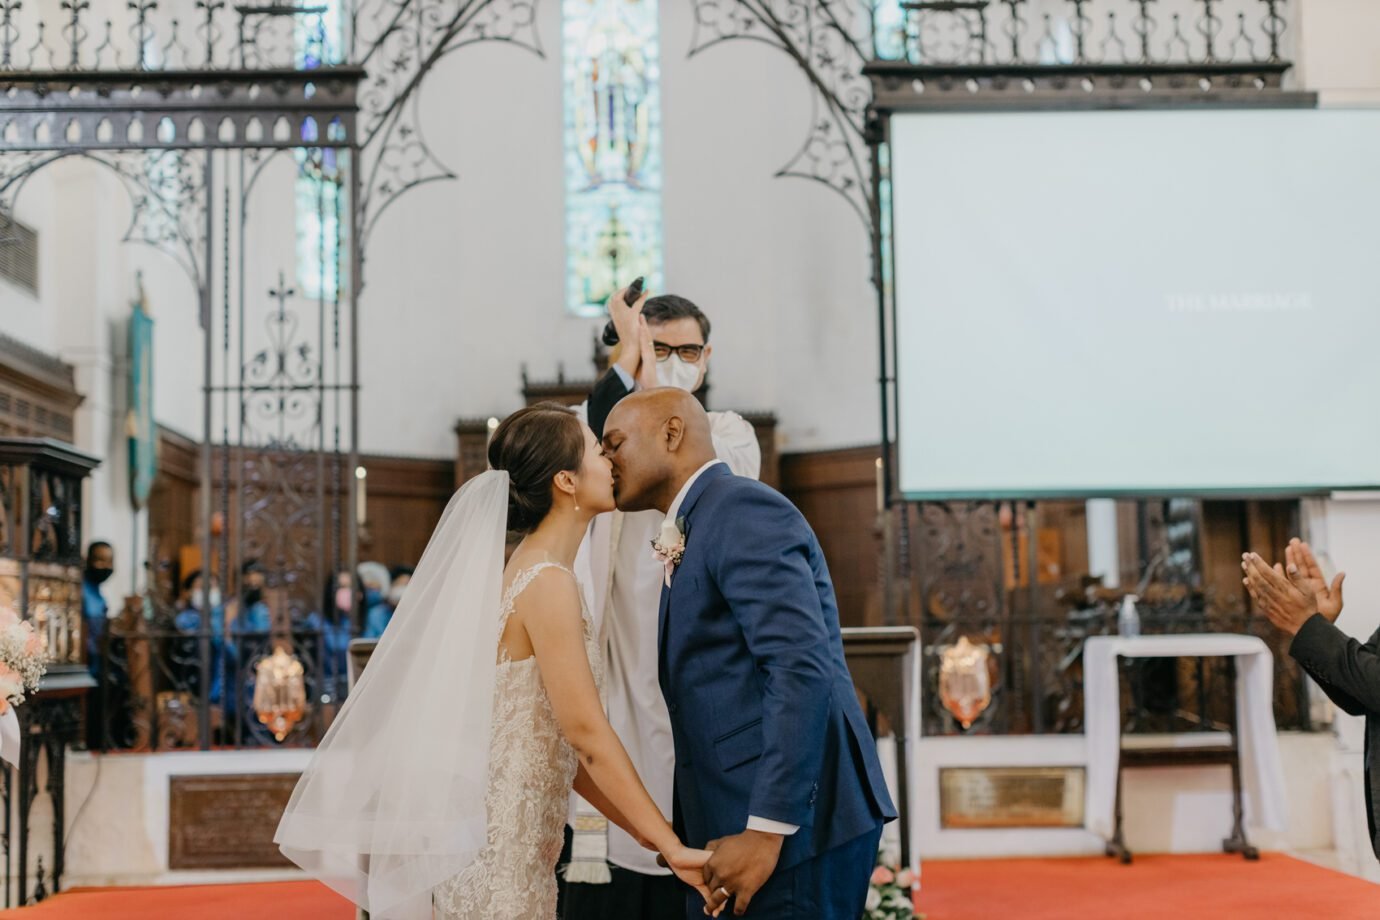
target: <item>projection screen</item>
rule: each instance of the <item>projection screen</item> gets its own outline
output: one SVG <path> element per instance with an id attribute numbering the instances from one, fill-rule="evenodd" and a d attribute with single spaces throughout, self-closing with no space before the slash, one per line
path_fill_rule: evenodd
<path id="1" fill-rule="evenodd" d="M 1244 110 L 896 114 L 890 122 L 900 490 L 911 498 L 1292 494 L 1380 487 L 1380 111 Z"/>

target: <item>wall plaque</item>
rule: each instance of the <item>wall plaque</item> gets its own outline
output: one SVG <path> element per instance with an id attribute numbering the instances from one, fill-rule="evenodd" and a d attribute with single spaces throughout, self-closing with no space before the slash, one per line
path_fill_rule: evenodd
<path id="1" fill-rule="evenodd" d="M 1081 767 L 965 767 L 961 768 L 941 768 L 939 772 L 941 827 L 947 829 L 1028 827 L 1083 827 L 1085 770 Z"/>
<path id="2" fill-rule="evenodd" d="M 177 776 L 170 777 L 169 869 L 214 869 L 277 868 L 291 865 L 273 842 L 274 833 L 300 774 L 274 773 Z"/>

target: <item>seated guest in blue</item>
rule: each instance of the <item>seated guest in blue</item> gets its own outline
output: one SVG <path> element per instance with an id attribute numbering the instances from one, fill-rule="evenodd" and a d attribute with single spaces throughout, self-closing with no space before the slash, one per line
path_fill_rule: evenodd
<path id="1" fill-rule="evenodd" d="M 264 599 L 265 576 L 257 558 L 245 561 L 241 567 L 241 595 L 239 607 L 231 618 L 230 631 L 236 635 L 266 634 L 271 630 L 272 620 L 271 611 Z"/>
<path id="2" fill-rule="evenodd" d="M 391 614 L 396 612 L 402 598 L 403 593 L 414 572 L 413 568 L 409 566 L 395 566 L 390 570 L 391 584 L 386 598 L 386 602 Z"/>
<path id="3" fill-rule="evenodd" d="M 363 603 L 365 614 L 364 629 L 362 635 L 366 638 L 379 638 L 386 628 L 394 610 L 385 602 L 391 585 L 388 569 L 378 562 L 367 561 L 359 564 L 358 569 L 363 598 Z"/>
<path id="4" fill-rule="evenodd" d="M 200 569 L 195 570 L 184 579 L 178 612 L 174 619 L 175 628 L 187 637 L 179 641 L 176 668 L 184 677 L 188 690 L 196 694 L 200 685 L 200 648 L 196 637 L 200 635 L 203 608 L 206 601 Z M 228 661 L 234 661 L 234 647 L 226 643 L 224 623 L 225 617 L 219 584 L 213 575 L 210 586 L 211 672 L 209 687 L 209 701 L 214 704 L 229 702 L 223 692 Z"/>
<path id="5" fill-rule="evenodd" d="M 324 683 L 321 696 L 333 699 L 343 699 L 346 693 L 348 646 L 353 633 L 355 601 L 351 573 L 342 569 L 326 580 L 323 590 L 321 609 L 325 614 L 313 611 L 301 625 L 302 629 L 320 635 L 319 644 L 315 638 L 299 637 L 309 644 L 314 655 L 320 648 Z"/>

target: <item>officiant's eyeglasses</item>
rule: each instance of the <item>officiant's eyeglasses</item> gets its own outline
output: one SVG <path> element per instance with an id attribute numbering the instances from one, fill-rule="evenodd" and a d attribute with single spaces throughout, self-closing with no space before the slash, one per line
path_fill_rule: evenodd
<path id="1" fill-rule="evenodd" d="M 673 346 L 653 341 L 653 348 L 656 360 L 662 362 L 668 359 L 674 351 L 683 362 L 693 364 L 699 361 L 703 353 L 705 346 L 701 344 L 688 344 L 677 346 Z"/>

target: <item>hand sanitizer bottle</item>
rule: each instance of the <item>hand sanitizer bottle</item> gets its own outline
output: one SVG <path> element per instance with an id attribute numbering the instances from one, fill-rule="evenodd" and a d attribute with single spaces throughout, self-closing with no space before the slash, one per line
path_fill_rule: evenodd
<path id="1" fill-rule="evenodd" d="M 1140 621 L 1136 604 L 1139 598 L 1133 594 L 1126 594 L 1123 599 L 1118 616 L 1118 633 L 1124 637 L 1133 638 L 1140 636 Z"/>

